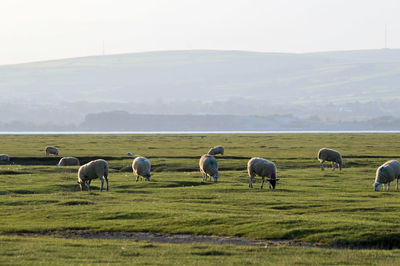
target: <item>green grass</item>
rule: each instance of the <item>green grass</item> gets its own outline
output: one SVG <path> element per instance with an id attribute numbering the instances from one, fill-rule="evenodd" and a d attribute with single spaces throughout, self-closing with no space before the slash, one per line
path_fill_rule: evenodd
<path id="1" fill-rule="evenodd" d="M 327 249 L 307 247 L 277 246 L 260 247 L 256 246 L 210 245 L 200 244 L 177 244 L 151 243 L 143 241 L 119 240 L 108 240 L 66 239 L 50 237 L 36 237 L 0 236 L 0 265 L 54 265 L 111 264 L 126 265 L 130 264 L 149 265 L 278 265 L 398 265 L 400 261 L 400 250 L 355 250 Z"/>
<path id="2" fill-rule="evenodd" d="M 22 232 L 44 233 L 77 230 L 100 231 L 134 231 L 229 236 L 240 236 L 257 239 L 285 239 L 322 245 L 358 247 L 400 248 L 400 222 L 398 218 L 400 203 L 400 193 L 394 192 L 395 184 L 390 192 L 374 192 L 372 187 L 376 168 L 388 159 L 400 159 L 400 134 L 211 134 L 205 135 L 7 135 L 0 138 L 0 153 L 9 153 L 13 164 L 0 166 L 0 233 L 5 240 L 0 251 L 4 252 L 15 245 L 23 245 L 19 239 L 25 237 L 12 237 L 7 234 Z M 110 191 L 99 193 L 99 180 L 92 181 L 92 192 L 80 192 L 76 177 L 77 167 L 55 167 L 59 158 L 43 158 L 45 145 L 53 145 L 60 148 L 60 156 L 77 156 L 84 162 L 96 158 L 106 158 L 110 165 Z M 248 188 L 246 166 L 248 159 L 254 156 L 264 157 L 276 163 L 280 180 L 275 191 L 261 190 L 258 177 L 253 189 Z M 219 183 L 202 183 L 198 167 L 198 158 L 214 145 L 225 145 L 225 157 L 218 157 L 220 172 Z M 271 248 L 277 255 L 281 251 L 323 257 L 330 252 L 335 253 L 333 262 L 341 264 L 345 258 L 357 257 L 356 252 L 365 252 L 366 259 L 376 256 L 375 251 L 328 250 L 285 246 Z M 128 151 L 146 156 L 151 160 L 153 167 L 152 182 L 136 182 L 130 167 L 132 159 L 123 155 Z M 328 147 L 341 151 L 346 165 L 342 172 L 332 171 L 328 167 L 322 172 L 315 157 L 320 147 Z M 247 247 L 227 247 L 222 250 L 234 255 L 217 254 L 211 258 L 230 258 L 229 263 L 245 263 L 250 256 L 245 256 Z M 56 243 L 78 242 L 90 248 L 90 240 L 66 240 L 60 238 L 38 237 L 29 239 L 26 245 L 54 245 L 54 249 L 58 249 Z M 192 245 L 178 245 L 175 255 L 185 253 L 185 263 L 196 264 L 201 255 L 188 253 Z M 257 258 L 268 257 L 267 251 L 255 247 L 257 255 L 251 263 L 257 264 Z M 173 245 L 157 244 L 162 252 L 169 252 Z M 106 245 L 123 245 L 117 241 L 101 240 Z M 122 257 L 117 255 L 108 262 L 118 262 Z M 288 264 L 299 263 L 301 259 L 281 262 Z M 386 251 L 393 256 L 399 258 L 397 251 Z M 361 259 L 356 259 L 353 264 L 363 264 Z M 126 242 L 133 247 L 141 243 Z M 212 252 L 220 247 L 209 246 Z M 378 264 L 389 262 L 383 258 Z"/>

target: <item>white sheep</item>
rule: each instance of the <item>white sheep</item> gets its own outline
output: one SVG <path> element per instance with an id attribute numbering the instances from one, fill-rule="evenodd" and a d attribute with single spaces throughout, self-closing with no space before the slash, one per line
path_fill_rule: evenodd
<path id="1" fill-rule="evenodd" d="M 0 161 L 8 161 L 9 163 L 10 159 L 10 158 L 8 154 L 0 154 Z"/>
<path id="2" fill-rule="evenodd" d="M 343 166 L 343 162 L 341 154 L 337 151 L 331 149 L 325 148 L 323 148 L 318 151 L 317 158 L 320 162 L 321 170 L 324 170 L 324 165 L 322 164 L 326 161 L 328 161 L 332 162 L 332 170 L 336 170 L 334 169 L 338 166 L 336 165 L 339 164 L 339 168 L 341 172 Z"/>
<path id="3" fill-rule="evenodd" d="M 103 189 L 104 179 L 105 179 L 107 188 L 106 186 L 107 192 L 109 188 L 108 183 L 108 179 L 109 167 L 107 161 L 106 161 L 102 159 L 97 159 L 81 166 L 78 171 L 78 183 L 80 186 L 81 191 L 83 190 L 83 186 L 84 184 L 89 192 L 90 190 L 90 184 L 92 179 L 96 179 L 99 178 L 101 182 L 101 186 L 100 191 L 104 190 Z"/>
<path id="4" fill-rule="evenodd" d="M 206 181 L 207 179 L 207 175 L 208 177 L 209 175 L 210 181 L 212 176 L 215 183 L 216 181 L 217 183 L 219 175 L 218 172 L 218 165 L 217 161 L 214 156 L 207 154 L 203 154 L 205 155 L 202 155 L 199 161 L 199 166 L 203 177 L 203 181 Z"/>
<path id="5" fill-rule="evenodd" d="M 150 181 L 151 173 L 150 174 L 151 168 L 151 164 L 149 160 L 147 158 L 143 157 L 138 157 L 133 160 L 132 167 L 134 173 L 137 177 L 136 178 L 136 183 L 139 179 L 139 175 L 140 176 L 144 177 L 146 181 Z"/>
<path id="6" fill-rule="evenodd" d="M 376 174 L 375 183 L 373 184 L 375 191 L 379 191 L 381 187 L 382 184 L 387 184 L 387 191 L 391 190 L 390 189 L 390 182 L 395 181 L 393 180 L 397 179 L 397 183 L 396 190 L 398 191 L 399 182 L 400 174 L 400 163 L 396 160 L 391 160 L 386 162 L 377 169 Z"/>
<path id="7" fill-rule="evenodd" d="M 222 146 L 217 146 L 212 148 L 208 151 L 209 156 L 210 155 L 214 155 L 219 154 L 224 155 L 224 147 Z"/>
<path id="8" fill-rule="evenodd" d="M 59 152 L 59 150 L 55 147 L 48 146 L 48 148 L 47 146 L 45 150 L 46 152 L 46 156 L 48 156 L 52 154 L 56 156 L 58 156 Z"/>
<path id="9" fill-rule="evenodd" d="M 261 187 L 262 189 L 265 181 L 265 177 L 268 177 L 267 181 L 269 182 L 269 188 L 275 189 L 276 183 L 279 179 L 276 178 L 276 167 L 274 163 L 265 159 L 256 157 L 252 158 L 248 161 L 247 168 L 248 173 L 249 177 L 249 187 L 252 188 L 253 186 L 253 178 L 257 175 L 261 177 L 262 177 L 262 182 Z"/>
<path id="10" fill-rule="evenodd" d="M 80 162 L 78 158 L 72 157 L 63 157 L 63 159 L 62 157 L 57 165 L 60 166 L 77 166 L 75 165 L 79 166 L 80 164 Z"/>

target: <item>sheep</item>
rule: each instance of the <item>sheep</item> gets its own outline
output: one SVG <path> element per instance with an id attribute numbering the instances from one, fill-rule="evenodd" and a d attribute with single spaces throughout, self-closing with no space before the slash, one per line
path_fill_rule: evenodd
<path id="1" fill-rule="evenodd" d="M 50 156 L 52 154 L 56 156 L 58 156 L 59 152 L 59 150 L 55 147 L 48 146 L 48 148 L 47 146 L 45 150 L 46 152 L 46 156 Z"/>
<path id="2" fill-rule="evenodd" d="M 396 190 L 398 191 L 399 187 L 400 169 L 400 162 L 396 160 L 391 160 L 386 162 L 377 169 L 376 174 L 375 183 L 373 184 L 375 191 L 379 191 L 381 187 L 382 184 L 387 184 L 387 191 L 391 190 L 390 189 L 390 183 L 396 179 L 397 179 L 397 183 Z"/>
<path id="3" fill-rule="evenodd" d="M 72 166 L 76 165 L 79 166 L 80 164 L 79 159 L 74 157 L 63 157 L 63 159 L 62 157 L 57 165 L 60 166 Z"/>
<path id="4" fill-rule="evenodd" d="M 217 161 L 214 156 L 207 154 L 203 154 L 205 155 L 202 155 L 199 161 L 200 172 L 201 172 L 203 177 L 203 181 L 206 181 L 207 179 L 207 175 L 208 177 L 209 175 L 210 181 L 212 176 L 215 183 L 218 181 L 219 174 L 218 173 L 218 165 Z"/>
<path id="5" fill-rule="evenodd" d="M 133 173 L 137 176 L 136 179 L 136 183 L 139 179 L 139 175 L 140 176 L 144 177 L 146 181 L 150 181 L 151 173 L 150 174 L 151 168 L 151 164 L 149 160 L 147 158 L 143 157 L 138 157 L 134 159 L 132 165 Z"/>
<path id="6" fill-rule="evenodd" d="M 135 156 L 130 152 L 127 152 L 125 155 L 133 157 Z"/>
<path id="7" fill-rule="evenodd" d="M 253 186 L 253 178 L 257 175 L 263 178 L 262 179 L 261 189 L 263 188 L 265 177 L 268 177 L 267 181 L 269 182 L 269 188 L 273 190 L 275 189 L 276 183 L 279 179 L 276 178 L 276 167 L 274 163 L 263 158 L 254 157 L 249 160 L 247 165 L 247 169 L 249 177 L 249 187 L 252 188 Z"/>
<path id="8" fill-rule="evenodd" d="M 10 158 L 8 154 L 0 154 L 0 161 L 8 161 L 9 163 L 10 159 Z"/>
<path id="9" fill-rule="evenodd" d="M 209 156 L 210 155 L 214 155 L 219 154 L 224 155 L 224 147 L 222 146 L 217 146 L 212 148 L 208 151 Z"/>
<path id="10" fill-rule="evenodd" d="M 344 166 L 341 154 L 337 151 L 331 149 L 325 148 L 323 148 L 318 151 L 317 158 L 320 162 L 321 169 L 323 172 L 324 168 L 324 165 L 322 164 L 326 161 L 331 161 L 332 163 L 332 170 L 336 170 L 334 169 L 338 166 L 336 165 L 339 164 L 339 168 L 341 172 L 343 166 Z"/>
<path id="11" fill-rule="evenodd" d="M 83 190 L 83 186 L 84 184 L 89 192 L 90 190 L 90 183 L 92 179 L 94 179 L 99 178 L 101 182 L 101 186 L 100 191 L 102 191 L 103 190 L 104 178 L 106 182 L 106 187 L 107 191 L 109 190 L 108 179 L 109 167 L 107 161 L 106 161 L 102 159 L 98 159 L 90 162 L 81 166 L 78 171 L 78 183 L 80 186 L 81 191 Z"/>

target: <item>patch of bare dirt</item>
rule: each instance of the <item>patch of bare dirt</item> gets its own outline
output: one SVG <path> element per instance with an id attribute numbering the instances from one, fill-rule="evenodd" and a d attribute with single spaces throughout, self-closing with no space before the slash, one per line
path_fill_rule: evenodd
<path id="1" fill-rule="evenodd" d="M 164 243 L 185 243 L 189 244 L 200 243 L 218 245 L 234 245 L 257 246 L 261 246 L 265 247 L 269 246 L 282 245 L 309 246 L 313 245 L 310 243 L 300 243 L 287 240 L 257 240 L 239 237 L 219 236 L 194 235 L 188 234 L 166 234 L 142 232 L 94 232 L 82 230 L 74 230 L 72 231 L 57 231 L 37 233 L 17 233 L 12 235 L 24 236 L 45 235 L 67 238 L 103 239 L 119 239 L 141 241 L 146 241 Z"/>

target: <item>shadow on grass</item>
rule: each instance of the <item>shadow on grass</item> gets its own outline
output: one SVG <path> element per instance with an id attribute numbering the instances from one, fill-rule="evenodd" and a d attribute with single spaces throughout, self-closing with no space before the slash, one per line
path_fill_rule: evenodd
<path id="1" fill-rule="evenodd" d="M 365 248 L 390 249 L 396 249 L 400 247 L 400 233 L 389 233 L 385 234 L 383 233 L 379 235 L 373 234 L 368 234 L 358 237 L 354 240 L 337 240 L 334 244 L 340 247 Z"/>
<path id="2" fill-rule="evenodd" d="M 10 190 L 9 193 L 22 194 L 34 194 L 39 192 L 35 192 L 30 190 L 18 189 L 20 190 Z"/>
<path id="3" fill-rule="evenodd" d="M 94 203 L 89 201 L 81 200 L 70 200 L 72 201 L 68 201 L 64 202 L 58 204 L 61 205 L 68 206 L 81 205 L 93 205 Z"/>
<path id="4" fill-rule="evenodd" d="M 0 175 L 16 175 L 29 174 L 33 174 L 30 172 L 17 171 L 9 170 L 0 170 Z"/>
<path id="5" fill-rule="evenodd" d="M 291 230 L 288 232 L 282 235 L 281 239 L 291 239 L 302 238 L 308 236 L 312 234 L 321 233 L 321 230 L 313 229 L 294 229 L 296 230 Z"/>
<path id="6" fill-rule="evenodd" d="M 197 181 L 199 182 L 189 181 L 178 181 L 171 183 L 167 184 L 164 186 L 162 186 L 166 188 L 177 187 L 186 187 L 209 185 L 215 184 L 210 182 L 205 182 Z"/>
<path id="7" fill-rule="evenodd" d="M 126 220 L 145 219 L 152 219 L 167 218 L 168 216 L 159 213 L 147 212 L 134 212 L 130 213 L 122 213 L 112 214 L 99 218 L 99 220 L 117 220 L 121 219 Z"/>
<path id="8" fill-rule="evenodd" d="M 205 256 L 230 256 L 233 254 L 229 252 L 228 252 L 212 250 L 208 251 L 196 252 L 192 252 L 192 255 Z"/>

